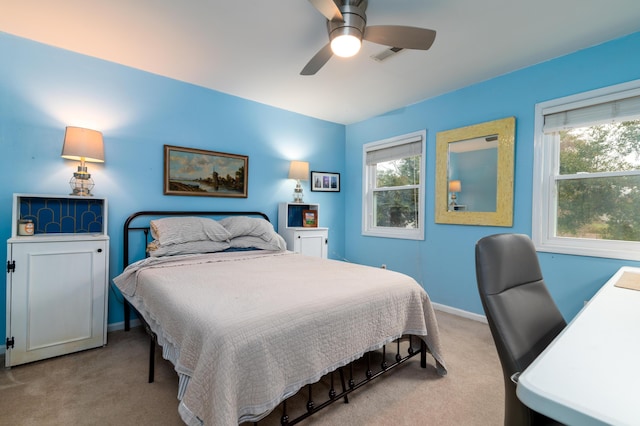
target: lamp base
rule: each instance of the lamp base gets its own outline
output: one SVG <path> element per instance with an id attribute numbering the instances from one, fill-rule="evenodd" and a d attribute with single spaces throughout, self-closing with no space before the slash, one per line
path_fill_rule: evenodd
<path id="1" fill-rule="evenodd" d="M 77 196 L 93 196 L 89 189 L 85 188 L 81 188 L 75 189 L 74 187 L 73 192 L 72 192 L 68 195 Z"/>
<path id="2" fill-rule="evenodd" d="M 457 197 L 455 192 L 452 192 L 450 197 L 451 199 L 450 203 L 449 204 L 449 211 L 454 211 L 456 210 L 457 202 L 456 203 Z"/>
<path id="3" fill-rule="evenodd" d="M 82 166 L 78 166 L 78 171 L 74 173 L 73 177 L 70 179 L 69 184 L 72 190 L 72 192 L 68 195 L 81 196 L 92 196 L 91 191 L 95 186 L 94 182 L 91 178 L 91 174 L 87 173 L 87 168 Z"/>
<path id="4" fill-rule="evenodd" d="M 303 190 L 300 184 L 300 182 L 298 179 L 293 195 L 293 203 L 303 203 Z"/>

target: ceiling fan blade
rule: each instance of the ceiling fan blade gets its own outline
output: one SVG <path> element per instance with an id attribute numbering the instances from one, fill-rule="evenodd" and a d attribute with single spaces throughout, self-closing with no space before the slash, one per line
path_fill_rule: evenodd
<path id="1" fill-rule="evenodd" d="M 343 15 L 337 5 L 333 0 L 308 0 L 322 15 L 326 17 L 329 21 L 336 20 L 344 21 Z"/>
<path id="2" fill-rule="evenodd" d="M 317 52 L 314 56 L 306 65 L 300 73 L 300 75 L 313 75 L 323 67 L 333 54 L 330 43 L 327 43 L 324 47 Z"/>
<path id="3" fill-rule="evenodd" d="M 364 39 L 375 43 L 398 48 L 424 50 L 429 49 L 435 40 L 436 32 L 429 29 L 405 26 L 389 25 L 380 25 L 378 26 L 370 26 L 365 29 Z"/>

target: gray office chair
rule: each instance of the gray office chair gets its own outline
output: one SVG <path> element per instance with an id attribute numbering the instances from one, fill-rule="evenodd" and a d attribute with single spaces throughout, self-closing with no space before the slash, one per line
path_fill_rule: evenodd
<path id="1" fill-rule="evenodd" d="M 495 343 L 503 371 L 505 390 L 505 426 L 554 424 L 558 423 L 530 409 L 520 402 L 516 395 L 517 376 L 538 356 L 566 325 L 565 321 L 547 289 L 543 279 L 534 245 L 528 236 L 519 234 L 498 234 L 482 238 L 477 242 L 475 252 L 477 284 L 484 311 Z"/>

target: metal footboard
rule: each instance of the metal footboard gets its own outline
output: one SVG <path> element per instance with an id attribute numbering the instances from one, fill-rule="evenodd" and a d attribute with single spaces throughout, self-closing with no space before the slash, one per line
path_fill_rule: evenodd
<path id="1" fill-rule="evenodd" d="M 295 395 L 283 401 L 280 405 L 282 412 L 280 420 L 281 425 L 286 426 L 294 425 L 309 417 L 337 401 L 342 399 L 345 403 L 349 403 L 348 394 L 366 385 L 375 379 L 401 365 L 420 353 L 420 366 L 425 369 L 427 365 L 427 346 L 421 338 L 413 336 L 407 336 L 403 338 L 408 340 L 408 347 L 403 355 L 401 349 L 402 337 L 389 344 L 395 346 L 395 355 L 390 363 L 386 344 L 379 350 L 366 353 L 363 357 L 350 363 L 346 366 L 331 372 L 317 383 L 307 385 Z M 155 367 L 155 350 L 157 343 L 157 337 L 143 317 L 133 308 L 150 338 L 148 374 L 148 383 L 153 383 Z M 289 418 L 288 401 L 302 392 L 306 392 L 306 411 L 291 419 Z M 321 392 L 314 392 L 314 387 L 324 380 L 328 382 L 329 389 L 324 399 L 317 403 L 315 397 Z M 335 386 L 335 376 L 337 372 L 341 391 L 337 392 Z M 420 342 L 420 349 L 416 350 L 414 346 L 414 340 Z M 373 360 L 374 356 L 381 354 L 381 360 Z M 126 310 L 129 311 L 132 307 L 125 301 Z M 345 377 L 345 370 L 348 370 L 348 381 Z M 357 377 L 359 372 L 362 377 Z M 255 426 L 260 424 L 256 421 Z"/>
<path id="2" fill-rule="evenodd" d="M 281 425 L 285 426 L 294 425 L 309 417 L 324 408 L 341 399 L 348 403 L 348 394 L 366 385 L 375 379 L 399 366 L 420 353 L 421 359 L 420 364 L 422 368 L 426 368 L 427 364 L 426 360 L 427 348 L 425 342 L 418 337 L 408 336 L 409 345 L 406 355 L 401 353 L 401 338 L 390 344 L 396 347 L 392 362 L 388 362 L 387 345 L 383 346 L 381 350 L 369 352 L 359 359 L 327 375 L 322 379 L 329 382 L 329 389 L 326 399 L 320 403 L 316 403 L 314 396 L 319 392 L 314 392 L 314 387 L 324 380 L 314 384 L 309 384 L 298 393 L 306 392 L 306 411 L 291 419 L 288 404 L 289 399 L 297 396 L 295 395 L 281 403 L 282 414 L 280 420 Z M 334 377 L 336 371 L 339 375 L 342 389 L 340 393 L 335 392 Z M 416 350 L 414 346 L 414 341 L 420 341 L 420 349 Z M 381 352 L 381 360 L 376 361 L 372 359 Z M 356 370 L 361 370 L 362 377 L 356 377 Z M 348 370 L 348 379 L 346 383 L 344 370 Z M 260 425 L 257 421 L 254 425 Z M 355 364 L 360 364 L 359 368 Z"/>

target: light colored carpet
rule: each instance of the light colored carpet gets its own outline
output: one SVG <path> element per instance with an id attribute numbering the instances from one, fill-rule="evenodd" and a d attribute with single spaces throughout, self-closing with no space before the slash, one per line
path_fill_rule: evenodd
<path id="1" fill-rule="evenodd" d="M 157 349 L 155 383 L 147 384 L 148 339 L 141 328 L 128 332 L 120 331 L 109 333 L 106 347 L 0 370 L 0 424 L 15 425 L 181 425 L 176 396 L 178 380 L 171 364 L 161 358 Z M 487 325 L 442 312 L 437 312 L 445 360 L 449 371 L 446 377 L 436 375 L 433 358 L 428 355 L 428 369 L 419 368 L 419 357 L 414 358 L 389 374 L 350 394 L 350 404 L 336 402 L 300 424 L 310 425 L 456 425 L 502 425 L 504 392 L 499 360 Z M 280 413 L 277 409 L 259 425 L 279 425 Z"/>

